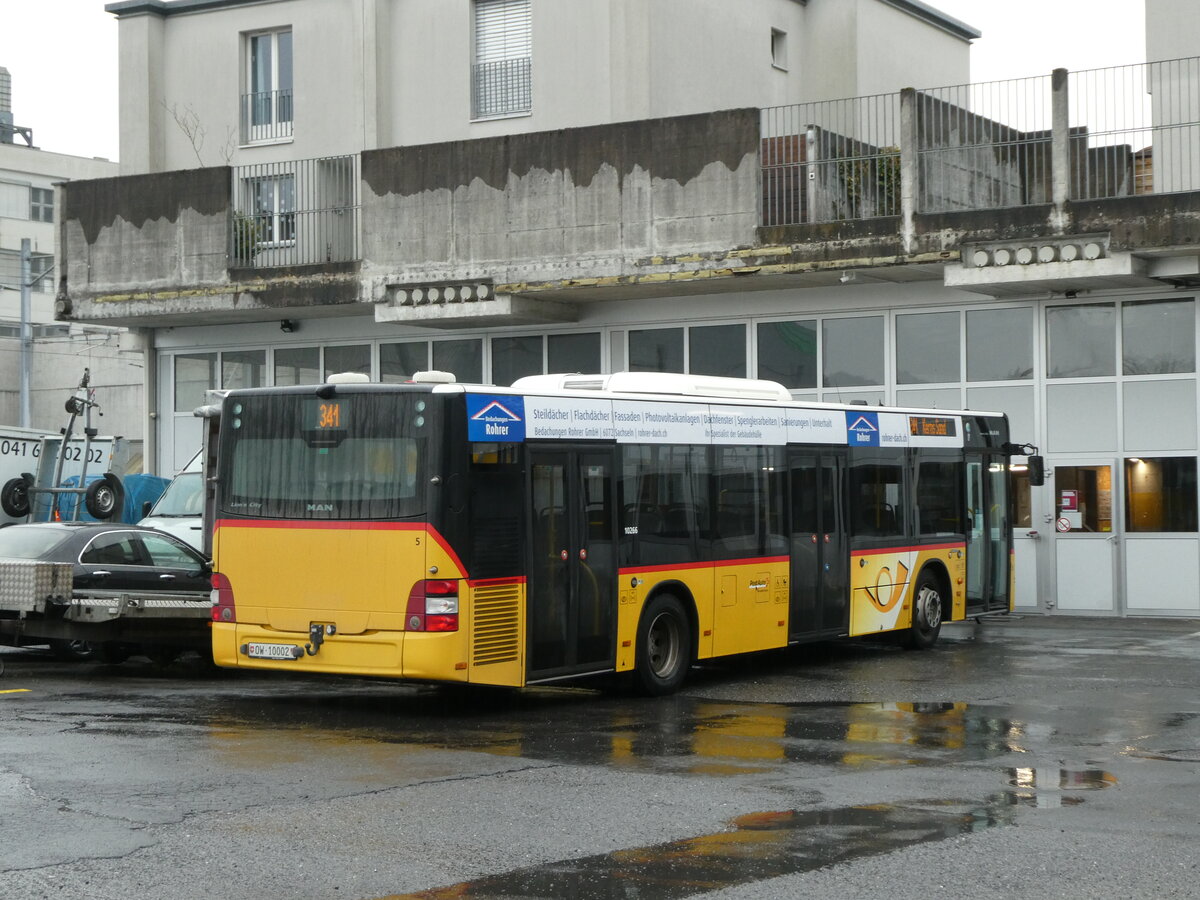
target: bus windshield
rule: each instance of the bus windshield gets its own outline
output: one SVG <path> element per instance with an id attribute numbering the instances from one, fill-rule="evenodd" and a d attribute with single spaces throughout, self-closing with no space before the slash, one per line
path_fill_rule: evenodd
<path id="1" fill-rule="evenodd" d="M 404 518 L 424 514 L 423 484 L 430 416 L 428 393 L 341 393 L 335 398 L 323 399 L 310 394 L 253 395 L 229 397 L 223 416 L 222 429 L 229 438 L 223 441 L 218 507 L 223 514 L 270 518 L 351 520 Z"/>

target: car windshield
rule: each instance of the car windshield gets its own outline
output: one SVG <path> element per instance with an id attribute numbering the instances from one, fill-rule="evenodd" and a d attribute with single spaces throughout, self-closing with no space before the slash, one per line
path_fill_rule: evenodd
<path id="1" fill-rule="evenodd" d="M 0 558 L 31 559 L 45 558 L 54 548 L 68 539 L 70 535 L 57 528 L 48 528 L 33 526 L 14 525 L 0 528 Z"/>
<path id="2" fill-rule="evenodd" d="M 155 504 L 150 512 L 151 516 L 175 517 L 182 516 L 200 516 L 203 512 L 203 483 L 201 473 L 185 473 L 178 475 L 173 479 L 163 494 Z"/>

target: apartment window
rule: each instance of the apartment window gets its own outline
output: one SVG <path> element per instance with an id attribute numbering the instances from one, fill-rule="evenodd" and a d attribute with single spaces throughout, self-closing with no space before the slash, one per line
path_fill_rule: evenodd
<path id="1" fill-rule="evenodd" d="M 246 77 L 247 92 L 243 97 L 242 121 L 243 131 L 242 137 L 245 142 L 277 140 L 290 137 L 292 133 L 293 107 L 293 70 L 292 33 L 289 29 L 249 35 L 246 57 L 248 69 Z"/>
<path id="2" fill-rule="evenodd" d="M 1125 460 L 1126 509 L 1125 514 L 1126 530 L 1130 532 L 1196 532 L 1198 525 L 1197 494 L 1197 463 L 1194 457 L 1169 458 L 1129 458 Z"/>
<path id="3" fill-rule="evenodd" d="M 11 182 L 0 182 L 0 217 L 19 219 L 25 219 L 31 212 L 30 189 L 27 184 L 22 184 Z"/>
<path id="4" fill-rule="evenodd" d="M 295 240 L 295 177 L 290 175 L 250 179 L 248 192 L 251 202 L 254 243 L 258 245 L 278 245 Z"/>
<path id="5" fill-rule="evenodd" d="M 817 384 L 817 320 L 799 320 L 761 323 L 757 326 L 758 348 L 758 366 L 757 377 L 776 381 L 793 390 L 815 388 Z"/>
<path id="6" fill-rule="evenodd" d="M 746 326 L 739 324 L 729 325 L 693 326 L 688 329 L 689 358 L 688 371 L 694 374 L 742 378 L 746 378 Z"/>
<path id="7" fill-rule="evenodd" d="M 1031 379 L 1033 372 L 1033 311 L 1027 308 L 1000 309 L 969 310 L 966 315 L 967 351 L 967 380 L 974 382 Z"/>
<path id="8" fill-rule="evenodd" d="M 825 388 L 842 388 L 884 384 L 884 322 L 883 317 L 866 317 L 823 320 L 823 364 L 822 383 Z"/>
<path id="9" fill-rule="evenodd" d="M 531 110 L 531 29 L 530 0 L 474 0 L 474 61 L 472 69 L 472 116 L 477 119 L 527 113 Z"/>
<path id="10" fill-rule="evenodd" d="M 788 67 L 787 52 L 787 32 L 772 28 L 770 36 L 770 44 L 772 64 L 775 68 L 781 69 L 786 71 Z"/>
<path id="11" fill-rule="evenodd" d="M 206 392 L 216 386 L 217 352 L 195 354 L 181 354 L 174 357 L 174 412 L 189 412 L 206 403 Z"/>
<path id="12" fill-rule="evenodd" d="M 1114 376 L 1115 372 L 1116 344 L 1116 311 L 1113 304 L 1087 305 L 1049 308 L 1046 312 L 1048 355 L 1048 376 L 1053 378 Z"/>
<path id="13" fill-rule="evenodd" d="M 379 350 L 380 370 L 380 381 L 384 383 L 402 383 L 408 381 L 415 372 L 429 370 L 429 346 L 427 341 L 380 344 Z"/>
<path id="14" fill-rule="evenodd" d="M 1122 323 L 1123 373 L 1127 375 L 1190 373 L 1195 371 L 1195 305 L 1192 299 L 1128 303 L 1123 305 L 1121 313 Z"/>
<path id="15" fill-rule="evenodd" d="M 225 389 L 255 388 L 266 385 L 266 350 L 250 350 L 248 351 L 226 351 L 221 354 L 221 386 Z"/>
<path id="16" fill-rule="evenodd" d="M 950 313 L 930 313 L 901 315 L 896 318 L 897 384 L 957 383 L 960 379 L 960 318 L 958 312 Z"/>
<path id="17" fill-rule="evenodd" d="M 491 340 L 492 383 L 503 386 L 508 386 L 523 376 L 543 374 L 543 338 L 539 336 L 519 336 L 517 337 L 498 337 Z"/>
<path id="18" fill-rule="evenodd" d="M 292 348 L 274 350 L 274 385 L 279 386 L 289 386 L 303 384 L 319 384 L 321 381 L 319 369 L 320 359 L 320 349 L 316 347 Z"/>
<path id="19" fill-rule="evenodd" d="M 54 193 L 52 189 L 36 188 L 30 188 L 30 219 L 42 222 L 54 222 Z"/>

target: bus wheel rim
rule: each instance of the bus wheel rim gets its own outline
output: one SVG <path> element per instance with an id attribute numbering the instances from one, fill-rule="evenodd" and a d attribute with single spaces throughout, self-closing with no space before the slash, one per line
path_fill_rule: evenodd
<path id="1" fill-rule="evenodd" d="M 669 677 L 676 667 L 680 651 L 678 626 L 673 617 L 664 613 L 656 617 L 648 630 L 647 657 L 654 675 L 661 678 Z"/>
<path id="2" fill-rule="evenodd" d="M 940 596 L 936 589 L 927 585 L 920 589 L 917 605 L 921 621 L 921 625 L 928 630 L 936 629 L 941 623 L 941 603 Z"/>

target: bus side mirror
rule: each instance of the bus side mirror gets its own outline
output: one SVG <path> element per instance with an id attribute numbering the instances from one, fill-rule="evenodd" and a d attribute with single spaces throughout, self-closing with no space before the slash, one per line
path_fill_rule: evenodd
<path id="1" fill-rule="evenodd" d="M 1028 457 L 1028 464 L 1029 482 L 1031 486 L 1041 486 L 1045 484 L 1045 475 L 1044 460 L 1042 456 L 1038 455 L 1032 455 Z"/>

